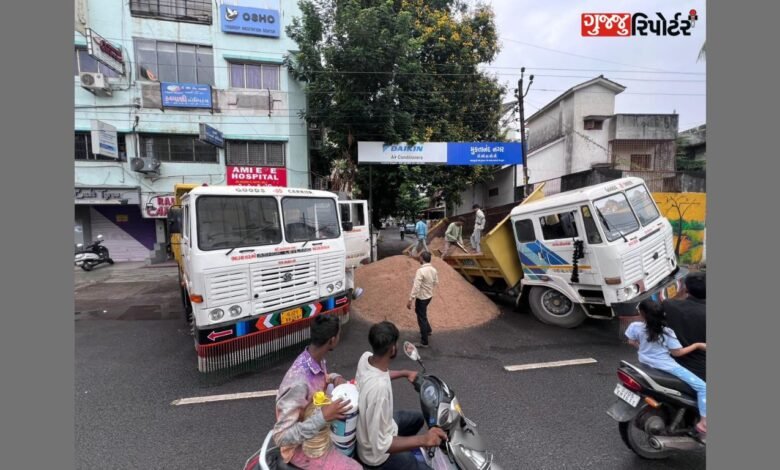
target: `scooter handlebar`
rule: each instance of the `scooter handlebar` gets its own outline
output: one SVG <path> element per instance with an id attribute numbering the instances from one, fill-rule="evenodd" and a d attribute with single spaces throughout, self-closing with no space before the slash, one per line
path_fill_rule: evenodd
<path id="1" fill-rule="evenodd" d="M 412 384 L 416 392 L 420 392 L 422 384 L 424 379 L 422 375 L 418 374 Z"/>

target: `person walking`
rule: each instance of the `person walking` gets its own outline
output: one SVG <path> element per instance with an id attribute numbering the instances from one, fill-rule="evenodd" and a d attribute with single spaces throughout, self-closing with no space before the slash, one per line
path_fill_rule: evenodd
<path id="1" fill-rule="evenodd" d="M 475 212 L 475 220 L 474 229 L 472 235 L 470 239 L 472 246 L 477 253 L 481 253 L 481 238 L 482 232 L 485 227 L 485 215 L 481 208 L 478 204 L 474 204 L 472 208 Z"/>
<path id="2" fill-rule="evenodd" d="M 445 233 L 445 239 L 444 250 L 442 254 L 442 258 L 449 256 L 450 252 L 455 244 L 459 244 L 462 246 L 463 241 L 462 238 L 462 227 L 464 223 L 462 218 L 458 218 L 449 225 Z"/>
<path id="3" fill-rule="evenodd" d="M 414 257 L 416 258 L 420 253 L 425 252 L 430 252 L 426 240 L 428 232 L 428 227 L 423 218 L 422 214 L 418 216 L 418 220 L 415 226 L 415 232 L 417 239 L 411 246 L 410 256 Z"/>
<path id="4" fill-rule="evenodd" d="M 416 273 L 410 297 L 407 303 L 407 309 L 411 310 L 413 301 L 421 338 L 421 342 L 416 346 L 426 348 L 429 346 L 428 341 L 428 336 L 433 332 L 427 317 L 427 310 L 433 296 L 433 290 L 438 284 L 438 275 L 437 270 L 431 265 L 431 253 L 426 251 L 421 254 L 421 266 Z"/>

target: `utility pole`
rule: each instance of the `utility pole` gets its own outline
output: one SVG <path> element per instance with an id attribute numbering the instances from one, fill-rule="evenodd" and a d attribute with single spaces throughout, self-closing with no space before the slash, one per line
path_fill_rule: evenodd
<path id="1" fill-rule="evenodd" d="M 524 99 L 528 92 L 532 83 L 533 83 L 534 76 L 530 74 L 528 86 L 524 92 L 523 87 L 523 81 L 525 68 L 521 67 L 521 75 L 518 84 L 517 92 L 519 116 L 521 132 L 523 160 L 524 185 L 523 186 L 524 198 L 529 195 L 528 186 L 528 151 L 525 126 L 524 103 Z M 513 185 L 516 184 L 516 174 L 513 183 Z"/>

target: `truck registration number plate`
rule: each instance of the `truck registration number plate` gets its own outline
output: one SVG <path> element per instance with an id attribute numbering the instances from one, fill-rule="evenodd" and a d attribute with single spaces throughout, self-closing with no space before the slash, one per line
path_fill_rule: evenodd
<path id="1" fill-rule="evenodd" d="M 281 324 L 283 325 L 302 319 L 303 315 L 303 309 L 299 308 L 289 310 L 281 312 Z"/>
<path id="2" fill-rule="evenodd" d="M 623 386 L 617 383 L 614 393 L 620 398 L 627 403 L 634 407 L 636 407 L 640 399 L 640 395 L 634 393 L 629 390 Z"/>
<path id="3" fill-rule="evenodd" d="M 668 299 L 672 299 L 677 296 L 677 292 L 678 293 L 676 284 L 671 284 L 673 285 L 668 286 L 666 290 L 666 295 Z"/>

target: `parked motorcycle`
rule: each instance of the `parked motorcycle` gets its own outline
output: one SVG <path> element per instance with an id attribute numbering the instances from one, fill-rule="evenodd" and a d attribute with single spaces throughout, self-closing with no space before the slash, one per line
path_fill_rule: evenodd
<path id="1" fill-rule="evenodd" d="M 413 385 L 420 397 L 421 410 L 428 427 L 438 426 L 447 433 L 448 439 L 439 448 L 419 449 L 419 455 L 433 470 L 501 470 L 500 466 L 493 461 L 493 455 L 488 450 L 477 430 L 477 425 L 465 416 L 454 391 L 442 380 L 435 376 L 425 374 L 425 368 L 417 349 L 411 342 L 405 342 L 403 347 L 406 355 L 421 366 L 423 372 L 418 375 Z M 297 468 L 284 462 L 278 449 L 273 442 L 271 431 L 266 436 L 261 448 L 246 461 L 244 470 L 293 470 Z"/>
<path id="2" fill-rule="evenodd" d="M 676 452 L 703 449 L 706 445 L 698 437 L 695 426 L 699 418 L 696 393 L 689 385 L 671 374 L 643 365 L 634 365 L 622 360 L 617 370 L 619 381 L 614 391 L 619 398 L 606 413 L 618 422 L 620 435 L 626 446 L 642 458 L 649 459 L 664 459 Z"/>
<path id="3" fill-rule="evenodd" d="M 95 241 L 84 247 L 82 243 L 77 244 L 77 250 L 75 254 L 75 265 L 80 267 L 85 271 L 90 271 L 96 266 L 103 263 L 107 263 L 113 266 L 114 262 L 110 257 L 108 248 L 102 245 L 103 239 L 103 235 L 98 235 Z"/>

